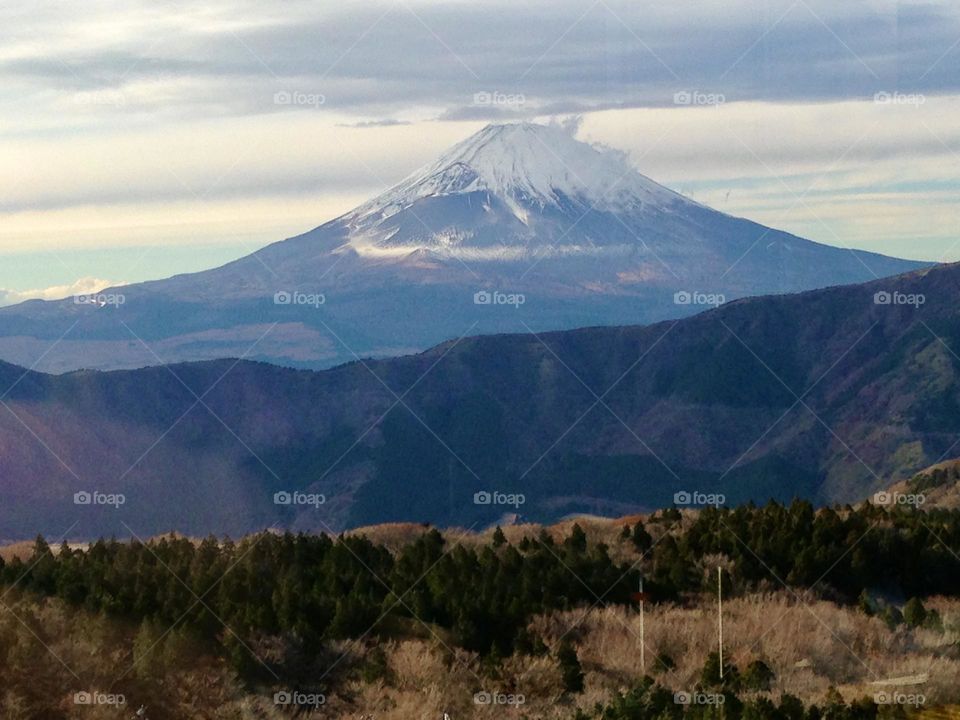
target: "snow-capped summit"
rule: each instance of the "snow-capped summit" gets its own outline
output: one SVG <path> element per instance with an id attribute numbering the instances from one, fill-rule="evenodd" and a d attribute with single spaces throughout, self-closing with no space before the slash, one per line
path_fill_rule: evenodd
<path id="1" fill-rule="evenodd" d="M 639 174 L 623 153 L 583 143 L 559 126 L 524 123 L 488 126 L 441 154 L 437 161 L 354 210 L 297 237 L 278 242 L 220 268 L 122 288 L 125 303 L 106 309 L 67 301 L 32 302 L 0 309 L 0 359 L 51 371 L 141 366 L 169 362 L 244 356 L 291 365 L 322 367 L 362 357 L 411 353 L 464 334 L 560 330 L 586 326 L 638 324 L 693 314 L 719 301 L 759 294 L 783 293 L 864 281 L 923 267 L 919 263 L 824 245 L 713 210 L 686 198 Z M 132 335 L 151 339 L 152 352 L 130 339 Z"/>
<path id="2" fill-rule="evenodd" d="M 624 154 L 610 149 L 597 147 L 575 139 L 568 130 L 559 126 L 524 122 L 505 124 L 492 124 L 449 149 L 437 161 L 413 174 L 387 192 L 358 208 L 355 217 L 384 219 L 399 210 L 425 198 L 476 192 L 487 193 L 511 204 L 522 219 L 526 220 L 529 209 L 575 203 L 598 207 L 624 209 L 649 203 L 663 206 L 678 201 L 691 202 L 640 174 L 632 167 Z"/>
<path id="3" fill-rule="evenodd" d="M 421 253 L 478 261 L 517 261 L 535 257 L 622 256 L 639 249 L 644 239 L 623 234 L 623 228 L 600 231 L 594 219 L 603 213 L 639 219 L 659 227 L 683 207 L 697 208 L 702 206 L 648 179 L 632 167 L 624 153 L 578 141 L 562 126 L 524 123 L 490 125 L 449 149 L 434 162 L 344 217 L 352 236 L 338 252 L 353 252 L 366 257 L 401 257 Z M 589 215 L 594 221 L 584 223 L 587 234 L 562 232 L 564 226 L 578 225 Z"/>

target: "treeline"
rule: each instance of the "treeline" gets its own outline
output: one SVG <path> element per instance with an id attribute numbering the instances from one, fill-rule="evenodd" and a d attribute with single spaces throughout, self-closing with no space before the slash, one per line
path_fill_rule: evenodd
<path id="1" fill-rule="evenodd" d="M 241 636 L 250 633 L 287 635 L 310 650 L 326 639 L 355 638 L 395 628 L 397 620 L 430 623 L 449 630 L 456 645 L 485 654 L 509 655 L 517 642 L 532 647 L 534 643 L 520 631 L 534 614 L 594 603 L 601 594 L 606 602 L 625 603 L 636 582 L 636 571 L 614 563 L 603 545 L 589 547 L 583 531 L 577 527 L 568 539 L 557 544 L 545 533 L 517 548 L 501 542 L 475 550 L 459 545 L 449 548 L 440 533 L 432 529 L 395 555 L 362 537 L 260 534 L 236 543 L 209 538 L 197 544 L 185 539 L 162 539 L 148 544 L 100 540 L 82 552 L 63 545 L 55 555 L 42 538 L 37 538 L 32 559 L 8 563 L 0 572 L 2 583 L 61 599 L 73 605 L 170 627 L 188 627 L 209 638 L 222 633 L 224 624 Z"/>
<path id="2" fill-rule="evenodd" d="M 730 562 L 732 573 L 725 575 L 732 592 L 746 592 L 766 583 L 776 589 L 785 584 L 796 588 L 829 587 L 853 602 L 866 591 L 884 590 L 902 596 L 960 595 L 960 511 L 932 510 L 928 512 L 904 507 L 892 508 L 865 504 L 857 508 L 815 510 L 809 502 L 796 501 L 786 506 L 774 502 L 760 508 L 748 504 L 735 508 L 705 508 L 685 532 L 667 535 L 652 550 L 652 578 L 655 592 L 662 598 L 676 599 L 682 592 L 712 590 L 714 579 L 692 572 L 699 560 L 707 555 L 724 555 Z M 674 523 L 679 515 L 675 510 L 666 510 L 654 519 L 662 523 Z"/>
<path id="3" fill-rule="evenodd" d="M 433 529 L 395 553 L 365 538 L 262 533 L 237 542 L 167 538 L 146 543 L 100 540 L 83 552 L 64 545 L 55 553 L 38 537 L 31 559 L 0 565 L 0 584 L 61 599 L 72 605 L 161 626 L 188 630 L 197 637 L 224 638 L 228 649 L 234 647 L 238 664 L 249 658 L 224 630 L 224 623 L 242 638 L 252 634 L 285 636 L 311 651 L 327 640 L 401 632 L 421 622 L 446 630 L 452 643 L 490 657 L 545 650 L 541 639 L 529 636 L 526 628 L 533 615 L 584 606 L 629 603 L 642 572 L 652 601 L 682 601 L 689 594 L 715 591 L 716 571 L 703 565 L 705 556 L 724 556 L 726 593 L 743 593 L 763 587 L 814 587 L 869 609 L 863 591 L 888 591 L 905 596 L 960 595 L 960 560 L 951 548 L 960 548 L 960 511 L 921 512 L 870 506 L 815 511 L 808 502 L 703 510 L 692 520 L 671 508 L 624 530 L 616 556 L 630 561 L 614 561 L 609 546 L 589 540 L 579 525 L 560 542 L 543 532 L 512 545 L 498 529 L 491 543 L 478 549 L 450 544 Z"/>
<path id="4" fill-rule="evenodd" d="M 914 493 L 920 493 L 949 484 L 954 484 L 960 481 L 960 464 L 952 463 L 943 467 L 939 467 L 913 477 L 908 484 L 910 491 Z"/>

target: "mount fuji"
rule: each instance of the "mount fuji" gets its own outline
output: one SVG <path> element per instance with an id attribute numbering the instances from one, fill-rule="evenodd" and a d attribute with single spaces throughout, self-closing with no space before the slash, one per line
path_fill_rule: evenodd
<path id="1" fill-rule="evenodd" d="M 920 268 L 927 264 L 820 244 L 706 207 L 639 174 L 622 153 L 580 142 L 559 126 L 522 123 L 489 126 L 445 152 L 436 162 L 350 212 L 304 234 L 268 246 L 248 256 L 212 270 L 110 289 L 92 298 L 26 302 L 0 310 L 0 359 L 54 373 L 86 368 L 112 369 L 227 357 L 246 357 L 296 367 L 323 368 L 360 357 L 408 354 L 463 335 L 556 330 L 595 325 L 634 325 L 693 314 L 719 301 L 764 294 L 779 294 L 871 280 Z"/>

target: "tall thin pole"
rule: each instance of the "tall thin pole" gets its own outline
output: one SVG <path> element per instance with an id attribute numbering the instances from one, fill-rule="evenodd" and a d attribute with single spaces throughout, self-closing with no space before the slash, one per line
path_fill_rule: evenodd
<path id="1" fill-rule="evenodd" d="M 642 672 L 645 672 L 645 645 L 644 622 L 644 607 L 643 584 L 643 577 L 641 576 L 639 581 L 640 603 L 640 624 L 641 646 L 641 664 Z"/>
<path id="2" fill-rule="evenodd" d="M 723 679 L 724 666 L 723 657 L 723 631 L 722 598 L 722 568 L 718 567 L 718 624 L 719 646 L 719 671 L 720 679 Z"/>

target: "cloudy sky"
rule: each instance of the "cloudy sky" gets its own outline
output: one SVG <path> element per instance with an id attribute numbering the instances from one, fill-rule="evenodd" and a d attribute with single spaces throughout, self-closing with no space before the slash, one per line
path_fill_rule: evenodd
<path id="1" fill-rule="evenodd" d="M 638 170 L 702 202 L 822 242 L 923 259 L 960 260 L 960 8 L 955 1 L 734 0 L 667 3 L 642 0 L 551 0 L 547 2 L 388 0 L 268 3 L 233 0 L 217 2 L 42 0 L 0 6 L 0 304 L 34 296 L 49 297 L 210 267 L 320 224 L 386 188 L 490 121 L 580 117 L 579 138 L 625 150 Z"/>

